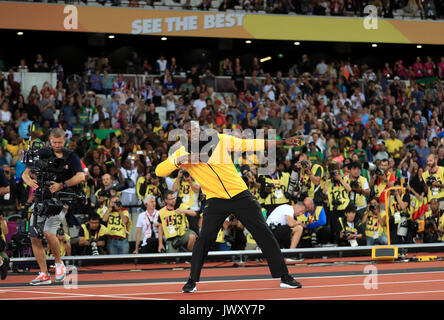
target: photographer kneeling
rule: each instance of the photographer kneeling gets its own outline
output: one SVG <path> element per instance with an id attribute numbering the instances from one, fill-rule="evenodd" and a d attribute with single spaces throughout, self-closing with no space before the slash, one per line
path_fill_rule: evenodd
<path id="1" fill-rule="evenodd" d="M 60 246 L 56 234 L 57 230 L 65 217 L 69 207 L 66 204 L 59 214 L 55 215 L 36 215 L 34 210 L 30 220 L 30 226 L 34 226 L 36 218 L 36 227 L 30 227 L 29 235 L 31 239 L 33 252 L 40 269 L 40 274 L 29 284 L 33 285 L 52 284 L 51 278 L 47 268 L 45 251 L 42 242 L 43 235 L 47 240 L 50 248 L 54 255 L 56 268 L 55 277 L 56 282 L 60 282 L 64 281 L 66 274 L 65 267 L 60 257 Z M 57 158 L 65 160 L 62 172 L 57 175 L 57 182 L 52 180 L 49 189 L 52 195 L 60 191 L 80 184 L 85 181 L 85 176 L 78 155 L 70 150 L 64 148 L 65 140 L 65 133 L 63 129 L 57 128 L 51 131 L 49 138 L 51 156 Z M 29 186 L 34 189 L 36 193 L 41 191 L 39 184 L 44 182 L 38 182 L 32 174 L 31 169 L 27 167 L 22 175 L 23 181 Z M 39 204 L 40 199 L 36 198 L 36 202 L 34 206 Z"/>
<path id="2" fill-rule="evenodd" d="M 430 206 L 431 210 L 425 213 L 424 220 L 425 218 L 424 235 L 423 240 L 425 244 L 426 243 L 439 242 L 444 241 L 444 210 L 440 210 L 440 204 L 437 199 L 432 199 L 430 202 Z"/>
<path id="3" fill-rule="evenodd" d="M 133 253 L 138 254 L 140 249 L 141 253 L 158 253 L 158 229 L 160 225 L 158 221 L 159 217 L 159 213 L 156 209 L 156 197 L 153 195 L 148 195 L 143 198 L 143 202 L 146 208 L 146 210 L 138 216 L 137 226 L 136 240 L 136 244 L 135 249 Z M 142 245 L 139 250 L 140 241 L 142 232 L 143 234 L 143 238 Z"/>
<path id="4" fill-rule="evenodd" d="M 366 244 L 365 238 L 363 234 L 364 232 L 364 227 L 362 223 L 356 218 L 357 214 L 357 209 L 354 204 L 350 204 L 345 211 L 345 218 L 339 218 L 339 222 L 341 227 L 338 243 L 341 246 L 348 246 L 355 247 L 361 245 L 361 246 Z"/>
<path id="5" fill-rule="evenodd" d="M 100 216 L 94 212 L 89 215 L 88 222 L 81 225 L 79 232 L 78 239 L 78 243 L 81 248 L 82 255 L 97 255 L 104 254 L 104 252 L 107 229 L 104 225 L 100 224 Z"/>

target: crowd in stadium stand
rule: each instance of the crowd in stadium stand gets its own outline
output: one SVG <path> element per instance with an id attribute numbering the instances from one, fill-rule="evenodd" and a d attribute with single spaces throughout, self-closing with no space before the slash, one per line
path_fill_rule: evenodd
<path id="1" fill-rule="evenodd" d="M 5 224 L 9 217 L 19 215 L 17 233 L 8 239 L 10 254 L 16 255 L 27 234 L 20 232 L 33 203 L 33 191 L 20 179 L 25 167 L 20 156 L 28 149 L 29 125 L 35 123 L 30 140 L 47 142 L 51 128 L 63 128 L 66 133 L 66 147 L 75 151 L 84 163 L 87 180 L 83 188 L 88 200 L 87 206 L 73 213 L 79 218 L 78 233 L 73 238 L 68 225 L 62 225 L 58 233 L 64 254 L 111 254 L 191 251 L 199 234 L 205 197 L 189 173 L 181 169 L 164 178 L 155 175 L 155 166 L 167 159 L 172 143 L 168 138 L 169 131 L 182 127 L 186 120 L 197 120 L 201 127 L 214 129 L 222 133 L 226 128 L 239 135 L 246 129 L 276 130 L 277 140 L 301 134 L 302 146 L 277 148 L 277 170 L 268 175 L 258 175 L 258 156 L 245 153 L 232 160 L 246 184 L 263 209 L 263 214 L 282 248 L 315 247 L 321 245 L 357 246 L 392 243 L 438 242 L 444 239 L 444 137 L 443 127 L 444 102 L 442 81 L 444 77 L 444 57 L 439 61 L 420 57 L 409 67 L 401 60 L 373 69 L 366 65 L 358 66 L 350 62 L 311 61 L 306 54 L 288 70 L 274 74 L 266 73 L 257 58 L 249 65 L 242 65 L 239 59 L 221 61 L 218 69 L 178 66 L 174 57 L 161 57 L 151 65 L 134 54 L 131 66 L 133 73 L 157 75 L 138 86 L 120 74 L 114 74 L 109 59 L 88 58 L 84 65 L 82 81 L 68 84 L 61 65 L 55 59 L 51 65 L 40 55 L 29 68 L 23 59 L 0 80 L 0 161 L 10 192 L 0 199 L 1 223 Z M 211 250 L 240 250 L 257 248 L 254 239 L 233 213 L 224 223 Z M 47 82 L 41 87 L 33 86 L 31 92 L 22 92 L 20 83 L 14 80 L 14 71 L 51 71 L 57 73 L 58 83 L 54 88 Z M 216 92 L 215 87 L 216 75 L 231 76 L 232 89 L 228 92 Z M 179 86 L 174 78 L 185 72 L 186 79 Z M 130 232 L 136 233 L 135 245 L 127 240 Z M 163 122 L 159 110 L 167 111 Z M 402 187 L 388 192 L 388 187 Z"/>

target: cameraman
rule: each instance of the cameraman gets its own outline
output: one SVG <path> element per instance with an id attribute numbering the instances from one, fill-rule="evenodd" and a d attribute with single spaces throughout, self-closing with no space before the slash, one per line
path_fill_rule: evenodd
<path id="1" fill-rule="evenodd" d="M 377 242 L 381 245 L 386 245 L 388 242 L 387 236 L 384 231 L 384 227 L 386 224 L 385 211 L 381 212 L 380 206 L 377 198 L 374 197 L 370 199 L 368 207 L 366 211 L 362 220 L 362 224 L 366 226 L 365 230 L 366 240 L 366 246 L 372 246 Z"/>
<path id="2" fill-rule="evenodd" d="M 417 223 L 413 221 L 412 216 L 413 211 L 409 209 L 411 203 L 415 203 L 410 197 L 410 193 L 408 188 L 402 199 L 400 190 L 392 190 L 390 197 L 390 204 L 389 208 L 390 212 L 389 220 L 390 234 L 391 243 L 396 244 L 413 244 L 415 235 L 418 228 Z"/>
<path id="3" fill-rule="evenodd" d="M 308 157 L 308 155 L 304 153 L 300 154 L 298 162 L 296 164 L 295 169 L 299 171 L 298 177 L 300 177 L 296 183 L 296 189 L 299 195 L 298 199 L 301 203 L 307 196 L 314 200 L 316 205 L 323 205 L 323 201 L 322 190 L 324 186 L 322 179 L 324 173 L 324 169 L 321 165 L 317 164 L 312 164 Z"/>
<path id="4" fill-rule="evenodd" d="M 119 196 L 112 196 L 108 207 L 106 213 L 101 216 L 103 222 L 107 224 L 107 249 L 108 253 L 112 255 L 123 254 L 129 254 L 129 243 L 127 237 L 132 228 L 132 223 L 129 214 L 128 210 L 124 209 L 120 200 Z"/>
<path id="5" fill-rule="evenodd" d="M 350 201 L 352 203 L 356 206 L 356 214 L 359 219 L 362 219 L 367 206 L 366 199 L 370 194 L 369 184 L 366 178 L 360 175 L 361 165 L 357 160 L 356 162 L 352 162 L 349 166 L 350 170 L 350 174 L 346 177 L 345 176 L 345 181 L 349 184 L 352 190 L 349 195 Z"/>
<path id="6" fill-rule="evenodd" d="M 282 172 L 276 168 L 275 172 L 269 175 L 260 175 L 257 181 L 261 184 L 260 193 L 260 197 L 264 199 L 263 207 L 267 210 L 267 216 L 270 215 L 273 210 L 280 205 L 285 204 L 290 204 L 290 201 L 288 193 L 288 187 L 290 178 L 290 174 L 287 172 Z"/>
<path id="7" fill-rule="evenodd" d="M 332 242 L 336 241 L 339 233 L 339 224 L 338 220 L 340 217 L 344 217 L 345 210 L 350 202 L 349 196 L 351 189 L 348 183 L 342 178 L 339 166 L 336 162 L 333 162 L 328 165 L 328 170 L 323 190 L 324 195 L 327 195 L 329 208 L 329 224 L 331 231 L 331 238 Z"/>
<path id="8" fill-rule="evenodd" d="M 142 176 L 138 178 L 136 186 L 137 196 L 141 202 L 145 197 L 150 195 L 155 197 L 155 201 L 156 209 L 158 210 L 164 205 L 162 195 L 168 188 L 168 187 L 164 179 L 157 176 L 154 171 L 149 171 L 152 169 L 149 167 L 147 167 L 145 176 Z"/>
<path id="9" fill-rule="evenodd" d="M 196 212 L 189 209 L 187 205 L 183 203 L 177 208 L 175 195 L 171 190 L 167 190 L 163 195 L 166 206 L 159 211 L 159 217 L 158 222 L 162 225 L 158 229 L 158 237 L 159 241 L 158 246 L 158 252 L 162 252 L 166 248 L 166 252 L 169 253 L 179 252 L 182 247 L 189 251 L 193 250 L 197 235 L 193 230 L 189 229 L 189 224 L 186 216 L 196 216 Z M 165 247 L 163 243 L 163 236 L 165 236 L 166 242 Z"/>
<path id="10" fill-rule="evenodd" d="M 431 210 L 425 213 L 424 220 L 425 218 L 424 234 L 423 239 L 424 243 L 439 242 L 444 241 L 444 210 L 440 209 L 439 202 L 435 199 L 430 200 L 430 206 Z"/>
<path id="11" fill-rule="evenodd" d="M 200 190 L 200 186 L 196 183 L 187 171 L 183 169 L 180 169 L 176 178 L 173 183 L 172 187 L 172 191 L 176 193 L 177 201 L 180 206 L 181 202 L 185 204 L 192 210 L 198 211 L 198 198 Z"/>
<path id="12" fill-rule="evenodd" d="M 59 242 L 56 236 L 57 229 L 62 222 L 68 210 L 68 206 L 66 205 L 58 215 L 48 216 L 37 216 L 33 213 L 30 219 L 30 224 L 32 227 L 35 219 L 37 219 L 37 228 L 30 228 L 30 235 L 34 255 L 40 267 L 40 274 L 29 284 L 33 285 L 52 284 L 51 278 L 47 268 L 45 252 L 42 243 L 43 235 L 47 240 L 50 248 L 54 255 L 56 268 L 55 277 L 56 282 L 60 282 L 64 281 L 66 274 L 65 267 L 60 257 L 60 247 Z M 49 138 L 51 151 L 56 158 L 63 158 L 65 163 L 63 171 L 57 179 L 59 182 L 51 181 L 51 187 L 49 187 L 50 192 L 54 194 L 61 190 L 79 185 L 85 181 L 85 175 L 78 155 L 70 150 L 64 148 L 65 142 L 65 131 L 60 128 L 56 128 L 51 131 Z M 30 168 L 26 168 L 22 175 L 23 181 L 33 189 L 39 189 L 38 183 L 32 175 Z"/>
<path id="13" fill-rule="evenodd" d="M 105 213 L 109 205 L 109 201 L 111 197 L 116 195 L 120 196 L 120 191 L 119 193 L 112 188 L 113 184 L 112 178 L 110 174 L 107 173 L 102 176 L 102 187 L 95 193 L 97 201 L 97 210 L 103 212 L 103 214 Z"/>
<path id="14" fill-rule="evenodd" d="M 144 196 L 143 202 L 146 208 L 146 210 L 138 216 L 137 226 L 136 240 L 136 244 L 134 252 L 135 254 L 139 254 L 139 248 L 141 236 L 143 232 L 143 238 L 142 245 L 140 249 L 141 253 L 158 253 L 158 229 L 160 225 L 158 222 L 159 213 L 156 209 L 156 200 L 155 196 L 151 195 Z"/>
<path id="15" fill-rule="evenodd" d="M 16 211 L 16 202 L 15 189 L 16 191 L 15 181 L 10 172 L 11 168 L 5 164 L 0 170 L 0 206 L 2 209 L 3 214 L 7 217 L 15 213 Z M 12 193 L 10 192 L 12 188 Z"/>
<path id="16" fill-rule="evenodd" d="M 0 279 L 2 280 L 6 279 L 8 271 L 9 258 L 5 251 L 6 249 L 6 241 L 5 236 L 8 232 L 7 224 L 3 217 L 3 215 L 0 211 Z"/>
<path id="17" fill-rule="evenodd" d="M 432 154 L 427 157 L 427 164 L 428 170 L 425 170 L 422 175 L 423 180 L 426 186 L 425 187 L 429 203 L 432 199 L 436 199 L 439 203 L 440 210 L 444 210 L 444 167 L 438 166 L 438 155 Z"/>
<path id="18" fill-rule="evenodd" d="M 70 236 L 67 234 L 65 234 L 64 230 L 62 225 L 61 224 L 57 231 L 56 236 L 59 242 L 60 250 L 60 256 L 71 256 L 71 251 Z M 53 256 L 53 252 L 48 247 L 47 249 L 47 256 L 49 257 Z"/>
<path id="19" fill-rule="evenodd" d="M 376 195 L 379 200 L 379 203 L 382 208 L 385 204 L 385 190 L 389 188 L 394 186 L 394 183 L 396 179 L 394 174 L 389 170 L 389 162 L 388 158 L 386 159 L 382 159 L 379 166 L 375 171 L 371 179 L 370 184 L 370 189 L 374 189 L 376 186 Z"/>
<path id="20" fill-rule="evenodd" d="M 172 191 L 176 193 L 177 205 L 185 204 L 189 209 L 194 211 L 198 213 L 196 216 L 187 215 L 188 220 L 190 229 L 191 229 L 197 233 L 198 232 L 199 212 L 199 201 L 200 185 L 195 182 L 189 173 L 185 169 L 180 169 L 176 178 L 173 183 L 172 187 Z"/>
<path id="21" fill-rule="evenodd" d="M 78 236 L 78 243 L 81 248 L 81 255 L 98 255 L 104 253 L 105 244 L 107 229 L 104 225 L 100 224 L 100 217 L 96 212 L 93 212 L 89 215 L 88 222 L 81 225 Z"/>
<path id="22" fill-rule="evenodd" d="M 261 184 L 257 182 L 257 172 L 256 168 L 252 167 L 251 169 L 249 165 L 242 165 L 241 169 L 240 167 L 240 172 L 242 176 L 242 178 L 246 184 L 249 190 L 253 196 L 261 205 L 264 203 L 264 198 L 263 200 L 260 196 L 260 190 Z"/>
<path id="23" fill-rule="evenodd" d="M 324 208 L 321 206 L 315 205 L 313 199 L 309 197 L 306 197 L 303 202 L 306 209 L 304 214 L 298 216 L 297 219 L 298 221 L 302 222 L 303 232 L 301 242 L 301 247 L 313 247 L 319 243 L 326 244 L 329 240 L 329 233 L 326 227 L 327 217 Z"/>
<path id="24" fill-rule="evenodd" d="M 361 222 L 357 217 L 357 210 L 355 204 L 350 204 L 345 211 L 345 218 L 339 218 L 340 230 L 338 242 L 339 246 L 348 246 L 355 247 L 361 245 L 365 245 L 366 242 L 363 234 L 364 232 L 364 226 Z"/>

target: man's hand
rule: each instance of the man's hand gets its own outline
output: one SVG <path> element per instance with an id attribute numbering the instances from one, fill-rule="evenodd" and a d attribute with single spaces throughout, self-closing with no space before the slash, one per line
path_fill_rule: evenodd
<path id="1" fill-rule="evenodd" d="M 35 189 L 39 188 L 38 183 L 37 185 L 37 180 L 33 179 L 29 177 L 28 179 L 23 179 L 26 184 L 32 188 Z M 21 176 L 24 177 L 25 177 L 25 175 Z"/>
<path id="2" fill-rule="evenodd" d="M 48 189 L 52 192 L 50 193 L 53 193 L 57 192 L 63 189 L 63 183 L 57 183 L 53 181 L 51 181 L 51 187 Z"/>
<path id="3" fill-rule="evenodd" d="M 285 144 L 288 145 L 298 146 L 300 145 L 302 136 L 292 136 L 294 137 L 286 138 L 285 140 Z"/>

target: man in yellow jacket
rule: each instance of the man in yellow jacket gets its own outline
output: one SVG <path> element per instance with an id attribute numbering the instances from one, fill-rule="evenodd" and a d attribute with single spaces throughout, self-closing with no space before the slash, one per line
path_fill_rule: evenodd
<path id="1" fill-rule="evenodd" d="M 251 233 L 267 259 L 271 273 L 274 278 L 281 278 L 281 287 L 288 288 L 299 288 L 303 286 L 289 274 L 278 244 L 262 215 L 259 203 L 254 199 L 244 181 L 237 171 L 230 157 L 230 152 L 240 152 L 265 150 L 270 142 L 280 147 L 285 141 L 270 141 L 262 139 L 241 139 L 230 135 L 214 133 L 205 143 L 202 138 L 205 134 L 197 122 L 189 121 L 184 124 L 186 142 L 181 141 L 174 145 L 176 150 L 164 161 L 156 167 L 156 175 L 165 177 L 175 170 L 185 168 L 199 185 L 207 200 L 203 213 L 202 228 L 193 249 L 191 264 L 190 276 L 182 291 L 188 293 L 196 291 L 196 284 L 199 280 L 202 267 L 211 245 L 215 240 L 220 229 L 227 216 L 233 213 Z M 295 145 L 299 143 L 301 137 L 292 137 L 285 140 L 287 145 Z"/>

